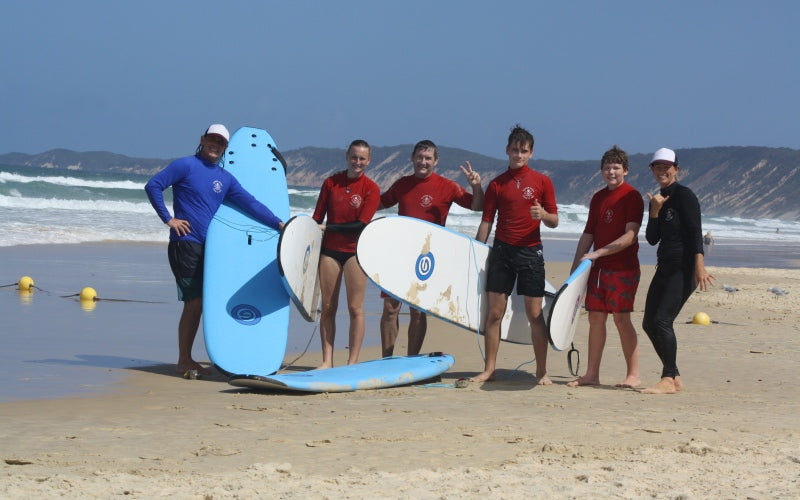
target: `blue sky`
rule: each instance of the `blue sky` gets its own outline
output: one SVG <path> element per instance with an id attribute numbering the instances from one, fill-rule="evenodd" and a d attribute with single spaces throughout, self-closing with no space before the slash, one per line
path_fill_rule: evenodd
<path id="1" fill-rule="evenodd" d="M 792 1 L 441 1 L 266 1 L 146 0 L 137 2 L 12 0 L 0 6 L 4 21 L 0 36 L 0 152 L 39 153 L 59 146 L 79 151 L 105 150 L 140 157 L 169 158 L 192 153 L 203 130 L 212 122 L 268 129 L 282 151 L 307 146 L 344 148 L 355 137 L 379 146 L 406 144 L 425 139 L 503 159 L 507 132 L 517 122 L 530 129 L 536 137 L 535 157 L 554 159 L 596 159 L 614 143 L 631 153 L 648 153 L 662 146 L 677 148 L 746 145 L 800 148 L 800 66 L 797 61 L 800 2 Z"/>

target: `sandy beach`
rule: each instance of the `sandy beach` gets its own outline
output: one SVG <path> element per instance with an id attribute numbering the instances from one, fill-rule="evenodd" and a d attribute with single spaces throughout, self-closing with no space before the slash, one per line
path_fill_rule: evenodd
<path id="1" fill-rule="evenodd" d="M 74 292 L 91 283 L 101 296 L 146 298 L 158 304 L 102 302 L 90 314 L 57 293 L 35 295 L 30 305 L 7 289 L 0 296 L 1 307 L 14 331 L 1 334 L 5 349 L 27 349 L 20 366 L 32 360 L 40 373 L 79 370 L 98 382 L 96 390 L 82 395 L 13 397 L 0 404 L 0 435 L 3 461 L 0 495 L 5 498 L 155 498 L 506 498 L 796 498 L 800 492 L 800 392 L 796 382 L 800 359 L 800 270 L 709 266 L 719 285 L 709 292 L 698 292 L 688 301 L 676 326 L 679 341 L 678 362 L 687 390 L 673 395 L 649 395 L 613 386 L 623 378 L 624 366 L 618 337 L 610 321 L 599 387 L 570 388 L 566 353 L 550 350 L 547 364 L 554 386 L 535 386 L 531 346 L 501 344 L 496 381 L 457 389 L 449 384 L 482 370 L 481 337 L 432 319 L 423 350 L 450 352 L 457 362 L 436 387 L 416 386 L 338 394 L 304 394 L 250 391 L 230 386 L 221 375 L 188 381 L 174 374 L 174 327 L 179 312 L 161 247 L 110 245 L 100 248 L 114 257 L 86 262 L 85 253 L 97 249 L 83 246 L 30 251 L 0 249 L 14 281 L 23 270 L 18 262 L 50 262 L 57 250 L 56 268 L 38 271 L 37 286 Z M 645 292 L 654 268 L 645 264 L 633 319 L 639 333 L 641 379 L 646 386 L 658 381 L 661 365 L 640 325 Z M 40 345 L 29 340 L 53 328 L 44 322 L 49 307 L 61 318 L 60 342 L 49 336 Z M 585 370 L 588 323 L 582 313 L 575 341 Z M 569 263 L 547 262 L 547 279 L 556 284 L 567 277 Z M 296 361 L 293 368 L 311 368 L 321 362 L 316 336 L 314 347 Z M 707 326 L 683 323 L 702 310 L 715 322 Z M 4 384 L 25 384 L 16 373 L 0 371 Z M 362 351 L 362 360 L 378 358 L 380 349 L 373 343 Z M 368 319 L 368 336 L 378 338 L 377 316 Z M 100 333 L 119 339 L 92 350 Z M 766 290 L 776 286 L 790 292 L 780 297 Z M 347 351 L 337 348 L 336 364 L 344 363 Z M 401 326 L 399 352 L 405 352 L 405 328 Z M 734 293 L 723 291 L 723 283 L 740 289 Z M 49 342 L 61 355 L 45 352 Z M 123 273 L 111 264 L 124 261 Z M 300 353 L 286 354 L 287 363 Z"/>

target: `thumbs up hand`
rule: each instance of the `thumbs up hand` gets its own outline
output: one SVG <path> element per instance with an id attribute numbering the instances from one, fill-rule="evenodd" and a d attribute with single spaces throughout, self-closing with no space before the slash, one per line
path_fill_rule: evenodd
<path id="1" fill-rule="evenodd" d="M 535 220 L 541 221 L 548 213 L 540 204 L 538 200 L 534 200 L 534 205 L 530 207 L 530 211 L 531 217 Z"/>

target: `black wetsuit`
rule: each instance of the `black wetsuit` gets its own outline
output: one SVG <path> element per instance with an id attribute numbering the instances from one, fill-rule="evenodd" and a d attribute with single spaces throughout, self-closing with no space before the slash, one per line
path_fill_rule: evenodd
<path id="1" fill-rule="evenodd" d="M 696 288 L 695 279 L 695 255 L 703 253 L 703 243 L 699 200 L 689 188 L 676 183 L 660 190 L 663 197 L 670 197 L 663 205 L 657 218 L 649 218 L 646 230 L 646 240 L 652 245 L 658 244 L 656 271 L 647 293 L 643 323 L 643 328 L 647 334 L 663 364 L 662 377 L 675 377 L 680 374 L 676 363 L 677 345 L 673 324 L 681 309 Z"/>

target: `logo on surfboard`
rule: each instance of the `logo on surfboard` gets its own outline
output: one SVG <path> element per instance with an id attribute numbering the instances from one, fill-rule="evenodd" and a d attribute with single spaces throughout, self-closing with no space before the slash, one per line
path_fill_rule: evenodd
<path id="1" fill-rule="evenodd" d="M 429 252 L 425 254 L 420 254 L 417 259 L 415 267 L 415 271 L 417 278 L 423 281 L 427 280 L 432 275 L 435 265 L 435 260 L 433 254 Z"/>
<path id="2" fill-rule="evenodd" d="M 249 304 L 240 304 L 231 309 L 231 317 L 239 323 L 248 326 L 252 326 L 258 324 L 260 321 L 262 316 L 259 310 L 255 307 Z"/>
<path id="3" fill-rule="evenodd" d="M 308 245 L 305 252 L 303 260 L 303 264 L 302 269 L 304 275 L 307 271 L 308 265 L 310 260 L 311 250 L 311 245 Z"/>

